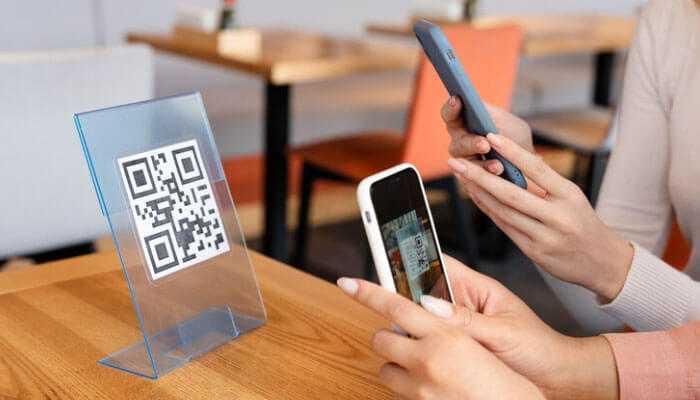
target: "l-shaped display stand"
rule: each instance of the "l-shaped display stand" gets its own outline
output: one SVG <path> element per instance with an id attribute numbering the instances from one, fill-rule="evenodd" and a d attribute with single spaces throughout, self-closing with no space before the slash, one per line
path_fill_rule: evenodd
<path id="1" fill-rule="evenodd" d="M 75 122 L 101 209 L 109 224 L 121 263 L 143 339 L 99 361 L 103 365 L 152 379 L 156 379 L 197 357 L 265 323 L 266 315 L 239 223 L 201 97 L 198 93 L 172 97 L 77 114 Z"/>

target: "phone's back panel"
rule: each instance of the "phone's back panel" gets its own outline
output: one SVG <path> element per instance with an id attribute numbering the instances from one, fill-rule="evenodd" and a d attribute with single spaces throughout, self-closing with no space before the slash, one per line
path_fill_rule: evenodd
<path id="1" fill-rule="evenodd" d="M 474 133 L 484 135 L 491 133 L 497 133 L 497 129 L 483 103 L 480 99 L 475 88 L 466 74 L 461 63 L 455 54 L 449 41 L 438 27 L 429 22 L 420 20 L 414 26 L 414 31 L 424 50 L 440 77 L 449 94 L 459 96 L 465 103 L 469 103 L 470 107 L 463 107 L 463 116 L 469 130 Z"/>

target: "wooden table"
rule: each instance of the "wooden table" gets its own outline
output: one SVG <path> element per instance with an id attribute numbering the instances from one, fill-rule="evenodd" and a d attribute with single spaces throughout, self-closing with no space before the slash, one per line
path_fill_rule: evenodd
<path id="1" fill-rule="evenodd" d="M 262 43 L 259 56 L 224 54 L 199 46 L 195 43 L 177 39 L 175 35 L 130 33 L 127 38 L 129 42 L 147 44 L 158 50 L 196 60 L 215 64 L 234 70 L 257 75 L 266 82 L 265 93 L 265 210 L 264 253 L 280 260 L 287 259 L 287 247 L 285 242 L 287 201 L 288 163 L 287 149 L 290 123 L 290 86 L 296 83 L 325 80 L 361 72 L 378 71 L 413 67 L 417 59 L 416 52 L 402 46 L 370 44 L 362 41 L 342 39 L 294 31 L 271 30 L 261 31 Z"/>
<path id="2" fill-rule="evenodd" d="M 127 289 L 115 253 L 101 253 L 47 264 L 16 272 L 0 273 L 0 398 L 176 399 L 357 399 L 361 398 L 390 399 L 392 395 L 377 382 L 376 373 L 381 362 L 371 351 L 368 344 L 373 331 L 387 324 L 378 317 L 350 300 L 334 286 L 255 253 L 252 257 L 268 313 L 267 324 L 195 360 L 156 381 L 151 381 L 98 365 L 98 359 L 139 339 L 139 332 Z"/>
<path id="3" fill-rule="evenodd" d="M 473 22 L 473 27 L 484 28 L 506 24 L 517 24 L 524 30 L 525 37 L 523 45 L 523 54 L 530 57 L 535 57 L 587 52 L 610 51 L 618 51 L 626 49 L 631 41 L 637 21 L 631 17 L 623 17 L 584 14 L 580 15 L 537 15 L 491 16 L 479 18 Z M 367 32 L 401 36 L 413 36 L 412 25 L 408 23 L 370 23 L 367 27 Z"/>
<path id="4" fill-rule="evenodd" d="M 593 102 L 598 105 L 609 106 L 612 75 L 615 58 L 615 54 L 628 48 L 633 38 L 636 24 L 636 18 L 584 14 L 582 15 L 543 15 L 521 16 L 496 16 L 479 18 L 472 24 L 476 27 L 486 27 L 512 23 L 520 26 L 524 31 L 523 55 L 529 57 L 556 56 L 570 54 L 595 54 L 595 73 Z M 388 23 L 372 23 L 367 26 L 367 32 L 406 37 L 413 36 L 411 23 L 394 24 Z"/>

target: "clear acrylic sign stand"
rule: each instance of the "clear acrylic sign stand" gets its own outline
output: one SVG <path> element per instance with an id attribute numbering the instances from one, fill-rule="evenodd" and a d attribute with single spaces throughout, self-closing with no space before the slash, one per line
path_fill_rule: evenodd
<path id="1" fill-rule="evenodd" d="M 210 126 L 200 94 L 190 94 L 78 114 L 75 121 L 101 209 L 109 223 L 144 340 L 100 360 L 99 364 L 148 378 L 156 379 L 197 357 L 263 324 L 267 318 Z"/>

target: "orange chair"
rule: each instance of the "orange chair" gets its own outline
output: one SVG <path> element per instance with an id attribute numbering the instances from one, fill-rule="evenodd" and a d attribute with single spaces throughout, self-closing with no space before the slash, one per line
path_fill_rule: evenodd
<path id="1" fill-rule="evenodd" d="M 433 67 L 423 54 L 420 61 L 414 85 L 414 92 L 405 133 L 388 131 L 365 132 L 311 145 L 298 151 L 303 161 L 302 182 L 296 245 L 292 260 L 294 265 L 301 267 L 305 266 L 310 206 L 313 184 L 318 179 L 330 179 L 356 183 L 365 177 L 402 162 L 409 162 L 417 167 L 427 185 L 448 191 L 457 231 L 457 236 L 464 245 L 468 263 L 476 263 L 476 241 L 468 222 L 469 216 L 461 200 L 457 186 L 446 163 L 450 139 L 440 115 L 440 110 L 448 95 Z M 473 29 L 466 25 L 451 25 L 444 27 L 444 31 L 478 91 L 485 101 L 505 109 L 510 107 L 517 71 L 522 34 L 518 27 L 507 26 L 484 29 Z"/>
<path id="2" fill-rule="evenodd" d="M 662 259 L 670 265 L 679 270 L 684 270 L 690 258 L 691 248 L 686 239 L 684 238 L 676 219 L 674 217 L 671 230 L 669 236 L 667 246 L 662 257 Z"/>

